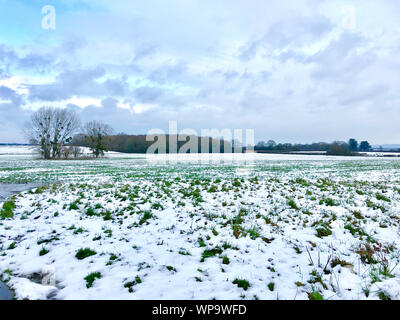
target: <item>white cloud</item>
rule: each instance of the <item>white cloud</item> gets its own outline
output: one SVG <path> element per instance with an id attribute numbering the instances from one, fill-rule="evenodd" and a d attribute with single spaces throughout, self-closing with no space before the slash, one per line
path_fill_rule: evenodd
<path id="1" fill-rule="evenodd" d="M 91 105 L 100 107 L 101 105 L 102 100 L 100 99 L 93 98 L 87 97 L 81 97 L 73 96 L 73 97 L 67 100 L 63 101 L 60 102 L 64 104 L 64 105 L 73 104 L 82 108 Z"/>

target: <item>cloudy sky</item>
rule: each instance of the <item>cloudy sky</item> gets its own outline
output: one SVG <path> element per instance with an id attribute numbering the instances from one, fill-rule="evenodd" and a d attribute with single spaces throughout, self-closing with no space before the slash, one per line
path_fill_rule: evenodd
<path id="1" fill-rule="evenodd" d="M 154 128 L 167 129 L 169 120 L 177 120 L 179 129 L 192 128 L 199 132 L 203 128 L 255 129 L 256 141 L 272 139 L 281 142 L 307 142 L 358 139 L 368 139 L 372 144 L 400 143 L 400 2 L 396 0 L 357 1 L 345 0 L 167 0 L 57 0 L 0 0 L 0 142 L 25 142 L 21 128 L 29 119 L 31 113 L 42 106 L 55 106 L 76 109 L 84 120 L 102 120 L 112 125 L 116 132 L 143 134 Z M 51 24 L 50 11 L 41 11 L 48 4 L 55 9 L 55 30 Z"/>

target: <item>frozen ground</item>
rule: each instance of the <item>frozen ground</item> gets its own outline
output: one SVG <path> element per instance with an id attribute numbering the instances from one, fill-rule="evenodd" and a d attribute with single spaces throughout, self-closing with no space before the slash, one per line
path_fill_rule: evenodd
<path id="1" fill-rule="evenodd" d="M 0 145 L 0 156 L 21 156 L 19 155 L 37 157 L 36 155 L 37 149 L 35 146 L 27 146 L 9 145 L 11 146 L 5 145 Z M 83 154 L 86 155 L 90 154 L 90 149 L 86 147 L 81 147 L 82 151 Z M 112 154 L 116 154 L 116 152 L 107 152 L 108 155 Z"/>
<path id="2" fill-rule="evenodd" d="M 0 155 L 0 183 L 41 183 L 46 185 L 7 199 L 1 210 L 4 219 L 0 221 L 0 272 L 4 281 L 14 290 L 18 299 L 309 299 L 400 299 L 399 239 L 400 207 L 400 159 L 366 158 L 344 158 L 296 155 L 244 155 L 230 162 L 228 156 L 180 156 L 167 162 L 160 156 L 129 155 L 113 154 L 103 160 L 73 161 L 38 161 L 27 155 Z"/>

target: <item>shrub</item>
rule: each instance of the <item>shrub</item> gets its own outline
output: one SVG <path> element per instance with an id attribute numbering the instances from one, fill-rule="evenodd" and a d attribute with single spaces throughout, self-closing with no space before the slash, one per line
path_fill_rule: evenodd
<path id="1" fill-rule="evenodd" d="M 327 150 L 327 155 L 342 156 L 350 156 L 355 154 L 353 152 L 349 150 L 348 145 L 345 143 L 335 142 L 331 144 L 328 151 Z"/>

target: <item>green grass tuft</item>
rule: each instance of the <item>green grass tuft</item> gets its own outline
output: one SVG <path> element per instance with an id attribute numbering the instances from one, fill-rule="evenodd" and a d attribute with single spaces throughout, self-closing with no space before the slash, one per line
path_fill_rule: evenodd
<path id="1" fill-rule="evenodd" d="M 95 280 L 101 278 L 101 273 L 99 272 L 95 272 L 88 275 L 84 278 L 86 281 L 86 286 L 87 288 L 91 288 L 92 287 Z"/>
<path id="2" fill-rule="evenodd" d="M 76 254 L 75 257 L 80 260 L 82 260 L 86 258 L 97 254 L 97 253 L 89 248 L 84 248 L 86 249 L 79 249 Z"/>
<path id="3" fill-rule="evenodd" d="M 43 246 L 39 253 L 39 256 L 43 256 L 45 255 L 50 251 L 48 250 L 44 247 Z"/>
<path id="4" fill-rule="evenodd" d="M 309 300 L 316 300 L 321 301 L 319 300 L 324 300 L 323 296 L 318 292 L 314 291 L 308 294 L 309 298 Z"/>
<path id="5" fill-rule="evenodd" d="M 15 217 L 14 216 L 14 212 L 13 212 L 16 207 L 15 202 L 14 200 L 10 200 L 5 202 L 4 201 L 2 208 L 0 212 L 1 219 L 6 219 Z"/>
<path id="6" fill-rule="evenodd" d="M 244 279 L 240 279 L 236 278 L 232 283 L 237 285 L 239 288 L 243 288 L 245 291 L 249 289 L 248 288 L 252 285 L 250 285 L 249 281 L 248 281 Z"/>
<path id="7" fill-rule="evenodd" d="M 268 288 L 270 291 L 274 291 L 275 285 L 275 283 L 271 282 L 268 284 Z"/>
<path id="8" fill-rule="evenodd" d="M 298 210 L 299 210 L 299 208 L 295 201 L 292 199 L 290 199 L 287 204 L 293 209 Z"/>
<path id="9" fill-rule="evenodd" d="M 203 250 L 205 251 L 202 253 L 202 257 L 201 262 L 205 262 L 203 261 L 208 258 L 214 257 L 218 254 L 220 254 L 224 251 L 221 248 L 217 247 L 210 249 Z"/>

